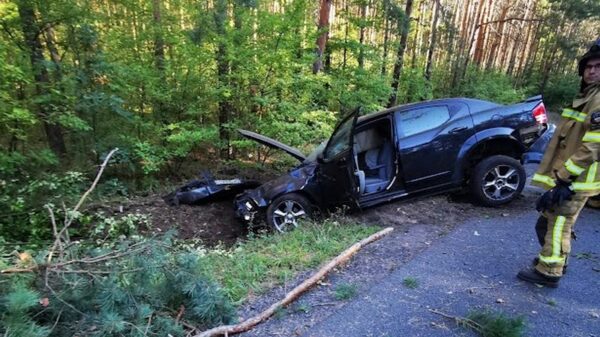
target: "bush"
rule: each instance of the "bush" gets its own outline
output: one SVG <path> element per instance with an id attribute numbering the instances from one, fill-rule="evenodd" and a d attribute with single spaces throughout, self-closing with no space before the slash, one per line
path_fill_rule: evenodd
<path id="1" fill-rule="evenodd" d="M 26 173 L 22 174 L 15 174 L 11 179 L 3 175 L 0 179 L 0 186 L 2 186 L 2 193 L 0 197 L 0 231 L 7 240 L 18 241 L 27 241 L 33 245 L 37 244 L 51 237 L 51 229 L 48 212 L 43 205 L 56 205 L 60 209 L 63 202 L 68 204 L 74 201 L 84 189 L 87 178 L 83 173 L 71 171 L 63 174 L 45 173 L 40 174 L 36 178 Z"/>
<path id="2" fill-rule="evenodd" d="M 579 78 L 574 74 L 572 75 L 557 75 L 550 78 L 544 92 L 544 101 L 547 107 L 551 111 L 555 111 L 560 113 L 563 107 L 569 105 L 579 90 Z"/>
<path id="3" fill-rule="evenodd" d="M 482 71 L 470 68 L 461 84 L 461 94 L 462 96 L 482 99 L 504 104 L 510 104 L 522 100 L 526 96 L 525 89 L 514 89 L 511 78 L 505 74 L 493 71 Z"/>

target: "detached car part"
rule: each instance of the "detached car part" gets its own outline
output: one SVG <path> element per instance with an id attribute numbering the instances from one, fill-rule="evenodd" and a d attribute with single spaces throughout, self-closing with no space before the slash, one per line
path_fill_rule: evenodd
<path id="1" fill-rule="evenodd" d="M 217 200 L 230 198 L 244 190 L 250 188 L 254 188 L 260 185 L 260 182 L 252 180 L 244 180 L 239 178 L 224 180 L 215 180 L 210 172 L 206 171 L 201 172 L 202 180 L 193 180 L 169 194 L 163 197 L 163 201 L 172 206 L 176 206 L 181 204 L 194 205 Z"/>

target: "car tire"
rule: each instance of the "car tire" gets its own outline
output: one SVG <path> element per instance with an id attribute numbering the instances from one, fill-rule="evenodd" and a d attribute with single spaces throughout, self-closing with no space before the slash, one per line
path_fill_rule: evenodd
<path id="1" fill-rule="evenodd" d="M 471 176 L 470 184 L 471 190 L 477 201 L 486 206 L 498 206 L 508 203 L 516 198 L 522 191 L 524 187 L 526 179 L 526 172 L 520 162 L 513 158 L 502 155 L 495 155 L 484 159 L 476 165 Z"/>
<path id="2" fill-rule="evenodd" d="M 288 193 L 277 198 L 268 206 L 266 213 L 266 223 L 275 230 L 282 233 L 290 231 L 298 227 L 298 220 L 305 219 L 312 217 L 313 213 L 313 208 L 308 199 L 301 195 L 296 193 Z"/>

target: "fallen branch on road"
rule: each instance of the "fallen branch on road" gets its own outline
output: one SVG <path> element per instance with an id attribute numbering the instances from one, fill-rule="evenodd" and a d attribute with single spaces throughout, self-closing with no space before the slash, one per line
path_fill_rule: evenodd
<path id="1" fill-rule="evenodd" d="M 285 296 L 282 300 L 271 305 L 270 307 L 259 314 L 244 321 L 238 324 L 219 326 L 195 335 L 194 337 L 206 337 L 235 334 L 249 330 L 274 314 L 278 310 L 288 305 L 303 293 L 314 285 L 329 272 L 334 268 L 350 259 L 353 255 L 365 246 L 379 239 L 393 231 L 393 228 L 388 227 L 356 243 L 347 249 L 320 269 L 308 279 L 303 282 L 288 293 Z"/>

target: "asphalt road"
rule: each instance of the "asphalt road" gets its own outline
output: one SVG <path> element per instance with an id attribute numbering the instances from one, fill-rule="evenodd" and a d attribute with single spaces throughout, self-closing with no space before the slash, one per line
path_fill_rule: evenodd
<path id="1" fill-rule="evenodd" d="M 502 312 L 510 316 L 524 315 L 526 322 L 526 336 L 600 337 L 600 210 L 585 209 L 575 227 L 578 237 L 573 243 L 568 273 L 562 280 L 558 289 L 545 288 L 520 281 L 516 277 L 517 272 L 530 264 L 539 249 L 533 228 L 538 214 L 533 211 L 514 217 L 510 216 L 475 220 L 459 225 L 457 229 L 405 265 L 400 267 L 359 297 L 304 333 L 305 337 L 396 336 L 476 336 L 476 334 L 458 326 L 452 320 L 433 313 L 429 309 L 433 309 L 455 316 L 466 316 L 471 310 L 488 309 Z M 403 285 L 403 281 L 408 278 L 416 279 L 417 286 L 414 290 Z"/>

